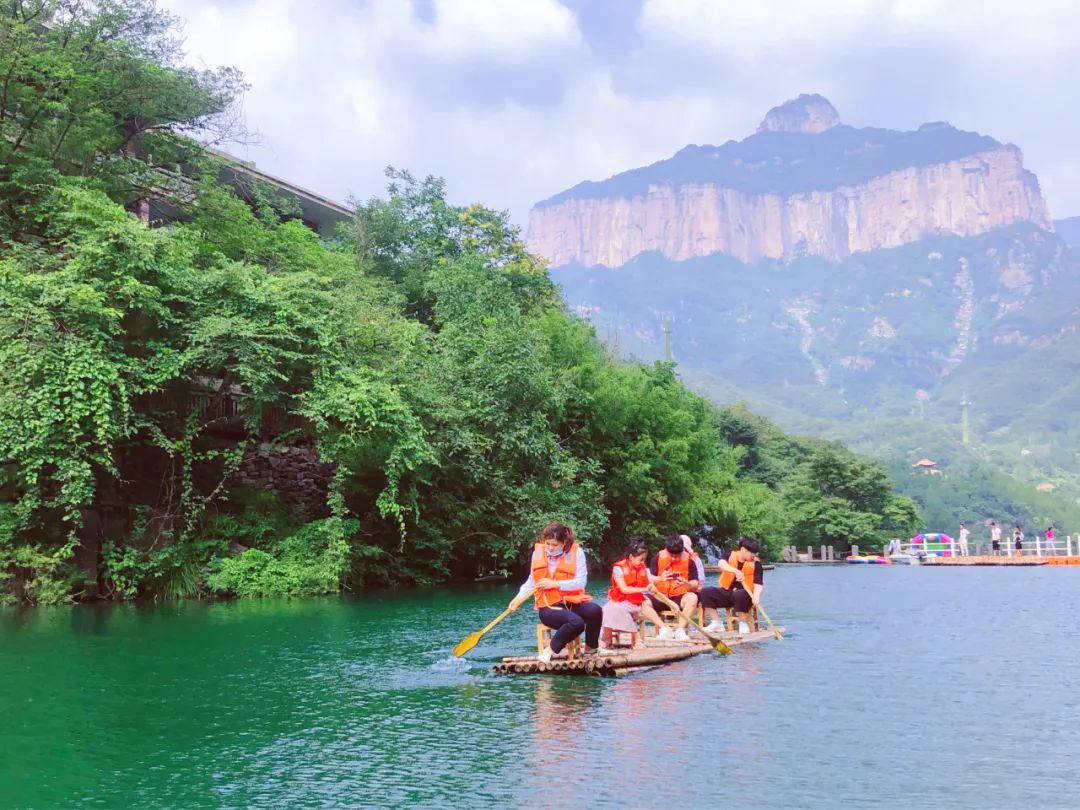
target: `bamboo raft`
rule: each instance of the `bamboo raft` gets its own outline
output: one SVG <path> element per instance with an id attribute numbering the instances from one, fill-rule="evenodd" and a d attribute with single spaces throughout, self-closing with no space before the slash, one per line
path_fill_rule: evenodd
<path id="1" fill-rule="evenodd" d="M 493 667 L 496 673 L 512 675 L 545 673 L 563 675 L 619 677 L 682 660 L 705 653 L 714 652 L 710 644 L 697 640 L 690 642 L 661 641 L 650 637 L 645 642 L 648 648 L 644 650 L 626 650 L 607 655 L 569 660 L 564 658 L 556 659 L 544 665 L 535 656 L 521 657 L 507 657 Z M 767 640 L 774 637 L 771 631 L 762 629 L 747 634 L 723 633 L 719 635 L 730 647 Z M 778 628 L 782 633 L 785 628 Z"/>

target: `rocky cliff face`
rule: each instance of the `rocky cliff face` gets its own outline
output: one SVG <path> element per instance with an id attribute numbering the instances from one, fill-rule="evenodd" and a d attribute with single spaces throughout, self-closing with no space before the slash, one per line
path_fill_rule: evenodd
<path id="1" fill-rule="evenodd" d="M 840 125 L 841 121 L 836 110 L 828 100 L 817 94 L 810 95 L 802 94 L 797 98 L 769 110 L 759 127 L 758 132 L 772 132 L 776 131 L 818 133 Z"/>
<path id="2" fill-rule="evenodd" d="M 641 253 L 654 251 L 676 261 L 721 252 L 745 262 L 817 256 L 837 261 L 856 253 L 903 245 L 932 234 L 976 235 L 1003 226 L 1029 221 L 1044 229 L 1052 228 L 1035 176 L 1024 169 L 1018 148 L 941 124 L 927 125 L 913 133 L 843 127 L 830 103 L 819 96 L 804 96 L 770 111 L 755 136 L 718 147 L 688 147 L 672 159 L 598 183 L 584 184 L 536 206 L 530 214 L 529 247 L 557 266 L 572 264 L 620 266 Z"/>

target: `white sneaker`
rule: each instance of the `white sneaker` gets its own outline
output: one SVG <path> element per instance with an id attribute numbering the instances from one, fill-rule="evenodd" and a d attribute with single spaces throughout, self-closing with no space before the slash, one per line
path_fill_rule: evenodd
<path id="1" fill-rule="evenodd" d="M 744 621 L 739 621 L 739 634 L 749 634 L 750 630 L 748 623 Z"/>
<path id="2" fill-rule="evenodd" d="M 674 631 L 673 638 L 678 641 L 689 641 L 689 637 L 685 629 L 680 627 Z"/>
<path id="3" fill-rule="evenodd" d="M 551 662 L 553 654 L 553 652 L 550 646 L 546 646 L 537 656 L 538 661 L 542 663 L 547 664 Z"/>
<path id="4" fill-rule="evenodd" d="M 718 621 L 714 620 L 704 627 L 704 630 L 709 633 L 720 633 L 725 631 L 726 629 L 723 624 Z"/>
<path id="5" fill-rule="evenodd" d="M 666 625 L 662 625 L 659 629 L 657 636 L 657 638 L 661 639 L 665 639 L 669 640 L 674 638 L 674 633 L 670 627 Z"/>

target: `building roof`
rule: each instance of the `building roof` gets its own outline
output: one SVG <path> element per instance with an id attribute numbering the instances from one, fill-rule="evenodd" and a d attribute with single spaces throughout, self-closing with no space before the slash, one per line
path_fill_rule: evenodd
<path id="1" fill-rule="evenodd" d="M 302 213 L 302 218 L 316 229 L 320 235 L 327 236 L 332 233 L 337 224 L 351 220 L 354 213 L 352 209 L 346 205 L 268 173 L 260 169 L 253 163 L 214 149 L 207 149 L 210 153 L 224 162 L 222 170 L 222 180 L 235 188 L 242 194 L 245 181 L 256 180 L 270 184 L 284 197 L 297 203 Z"/>
<path id="2" fill-rule="evenodd" d="M 911 466 L 919 469 L 919 467 L 926 468 L 933 467 L 937 465 L 935 461 L 924 457 Z"/>

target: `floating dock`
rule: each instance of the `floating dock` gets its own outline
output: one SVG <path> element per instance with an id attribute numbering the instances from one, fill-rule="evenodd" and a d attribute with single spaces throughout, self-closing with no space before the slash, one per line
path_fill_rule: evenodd
<path id="1" fill-rule="evenodd" d="M 1006 556 L 980 555 L 949 557 L 939 557 L 930 555 L 924 559 L 923 564 L 929 566 L 1040 566 L 1044 565 L 1055 566 L 1080 566 L 1080 556 L 1071 555 L 1045 556 Z"/>
<path id="2" fill-rule="evenodd" d="M 507 657 L 493 667 L 496 673 L 512 675 L 544 673 L 562 675 L 620 677 L 647 669 L 672 663 L 705 653 L 715 653 L 711 645 L 704 641 L 696 639 L 691 643 L 666 641 L 650 638 L 646 640 L 647 649 L 639 650 L 626 649 L 610 654 L 585 658 L 577 657 L 573 660 L 557 658 L 546 664 L 542 663 L 535 657 Z M 771 630 L 762 629 L 748 634 L 722 633 L 717 636 L 731 647 L 768 640 L 774 638 Z"/>
<path id="3" fill-rule="evenodd" d="M 962 557 L 940 557 L 931 555 L 926 557 L 921 564 L 931 567 L 982 566 L 1038 566 L 1047 564 L 1047 560 L 1034 557 L 1015 557 L 983 555 Z"/>

